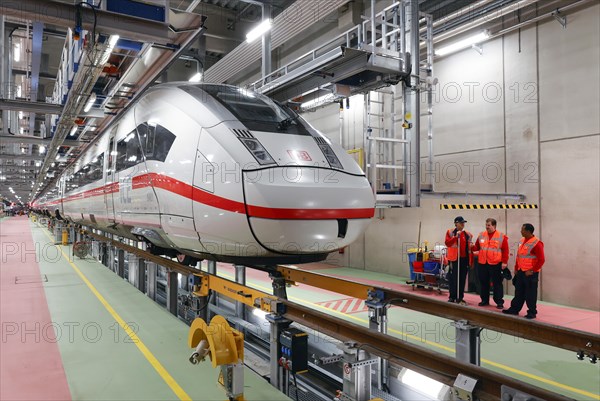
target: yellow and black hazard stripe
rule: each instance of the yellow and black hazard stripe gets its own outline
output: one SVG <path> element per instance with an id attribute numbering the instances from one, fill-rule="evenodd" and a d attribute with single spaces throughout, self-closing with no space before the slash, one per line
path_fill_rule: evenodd
<path id="1" fill-rule="evenodd" d="M 486 209 L 538 209 L 538 204 L 440 204 L 440 210 L 463 210 Z"/>

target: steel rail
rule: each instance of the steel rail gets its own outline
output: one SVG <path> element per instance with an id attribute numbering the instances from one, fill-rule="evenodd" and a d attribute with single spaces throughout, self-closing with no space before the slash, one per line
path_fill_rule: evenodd
<path id="1" fill-rule="evenodd" d="M 575 352 L 583 351 L 587 355 L 600 355 L 600 335 L 582 331 L 497 313 L 484 310 L 450 303 L 417 295 L 412 293 L 368 285 L 286 266 L 276 266 L 277 271 L 289 282 L 299 283 L 361 299 L 368 299 L 370 293 L 380 292 L 383 296 L 383 302 L 419 312 L 457 321 L 466 320 L 469 324 Z M 136 248 L 94 233 L 86 232 L 93 237 L 101 241 L 108 242 L 129 252 L 183 274 L 191 274 L 200 272 L 198 270 Z"/>
<path id="2" fill-rule="evenodd" d="M 298 323 L 342 341 L 356 342 L 358 347 L 392 362 L 418 372 L 452 387 L 458 374 L 463 374 L 478 381 L 474 391 L 475 399 L 484 400 L 500 400 L 502 395 L 502 386 L 506 386 L 527 394 L 546 400 L 570 400 L 572 399 L 500 374 L 476 365 L 462 362 L 457 359 L 409 343 L 398 338 L 392 337 L 333 316 L 322 313 L 292 302 L 285 300 L 286 312 L 283 316 Z"/>
<path id="3" fill-rule="evenodd" d="M 454 304 L 417 295 L 411 292 L 402 291 L 369 285 L 286 266 L 277 266 L 277 269 L 288 282 L 305 284 L 360 299 L 368 299 L 370 294 L 378 292 L 383 295 L 383 302 L 416 311 L 457 321 L 466 320 L 469 324 L 564 349 L 599 356 L 600 352 L 600 335 L 558 326 L 508 315 L 496 313 L 481 309 Z"/>

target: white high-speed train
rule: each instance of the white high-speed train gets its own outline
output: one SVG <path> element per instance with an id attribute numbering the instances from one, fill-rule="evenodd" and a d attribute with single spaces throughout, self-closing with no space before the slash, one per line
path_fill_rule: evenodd
<path id="1" fill-rule="evenodd" d="M 72 164 L 65 170 L 56 187 L 33 203 L 34 208 L 59 212 L 66 219 L 132 239 L 145 240 L 155 254 L 178 255 L 182 262 L 203 258 L 249 265 L 268 265 L 280 263 L 301 263 L 322 260 L 330 253 L 350 244 L 364 232 L 374 215 L 375 198 L 368 181 L 357 163 L 339 146 L 332 143 L 293 111 L 264 96 L 234 86 L 185 82 L 164 84 L 153 87 Z"/>

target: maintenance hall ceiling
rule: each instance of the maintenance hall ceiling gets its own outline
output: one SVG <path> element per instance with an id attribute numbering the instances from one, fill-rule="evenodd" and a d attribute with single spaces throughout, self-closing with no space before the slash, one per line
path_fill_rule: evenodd
<path id="1" fill-rule="evenodd" d="M 98 98 L 89 113 L 81 113 L 82 105 L 71 115 L 79 126 L 69 136 L 64 132 L 72 130 L 68 124 L 58 130 L 65 137 L 59 141 L 51 130 L 50 114 L 61 110 L 61 105 L 52 100 L 68 28 L 75 28 L 75 19 L 44 20 L 42 35 L 35 36 L 35 13 L 18 12 L 19 2 L 4 3 L 0 9 L 6 15 L 0 15 L 4 24 L 4 49 L 3 56 L 5 73 L 2 74 L 0 101 L 3 111 L 0 127 L 0 197 L 12 202 L 27 202 L 54 179 L 95 137 L 143 88 L 142 83 L 151 78 L 145 85 L 162 80 L 187 80 L 197 72 L 205 71 L 244 42 L 246 33 L 261 20 L 263 4 L 270 6 L 272 19 L 296 3 L 312 1 L 317 8 L 320 0 L 167 0 L 170 10 L 203 15 L 206 19 L 199 38 L 191 41 L 186 51 L 177 54 L 169 49 L 171 39 L 146 41 L 141 49 L 134 44 L 118 46 L 110 52 L 105 66 L 95 70 L 97 81 L 80 92 L 83 103 L 93 92 Z M 419 0 L 420 11 L 433 15 L 435 35 L 450 35 L 477 18 L 494 16 L 476 29 L 488 28 L 497 31 L 519 23 L 547 10 L 554 9 L 573 3 L 578 0 Z M 156 76 L 137 77 L 133 88 L 131 71 L 149 47 L 165 54 L 161 62 L 169 70 Z M 55 1 L 27 0 L 24 5 L 57 3 L 68 8 L 73 15 L 79 1 L 65 0 Z M 149 32 L 156 32 L 156 27 L 148 25 L 130 29 L 138 36 L 150 37 Z M 107 40 L 113 32 L 106 26 L 99 26 L 100 40 Z M 94 20 L 88 7 L 80 7 L 84 13 L 83 24 Z M 372 1 L 364 0 L 359 3 L 362 15 L 366 14 Z M 376 2 L 378 9 L 393 3 L 388 0 Z M 198 21 L 174 21 L 169 22 L 195 25 L 199 28 Z M 310 34 L 319 35 L 318 26 Z M 517 12 L 510 6 L 519 5 Z M 122 79 L 129 73 L 129 81 Z M 346 4 L 341 14 L 350 7 Z M 134 29 L 147 30 L 140 33 Z"/>

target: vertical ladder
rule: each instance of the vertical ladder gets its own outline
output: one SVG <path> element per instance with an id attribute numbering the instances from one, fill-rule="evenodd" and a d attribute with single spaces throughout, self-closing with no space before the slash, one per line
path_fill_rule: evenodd
<path id="1" fill-rule="evenodd" d="M 404 206 L 406 198 L 400 191 L 397 171 L 406 169 L 404 162 L 397 159 L 396 154 L 403 154 L 407 140 L 396 137 L 396 124 L 398 123 L 395 112 L 395 90 L 388 93 L 380 91 L 365 93 L 364 122 L 365 142 L 367 146 L 366 165 L 367 175 L 376 196 L 376 207 L 380 208 L 391 207 L 400 207 Z M 386 114 L 384 107 L 386 97 L 391 97 L 391 112 Z M 389 119 L 388 124 L 386 129 L 386 119 Z M 400 152 L 397 151 L 400 146 Z"/>
<path id="2" fill-rule="evenodd" d="M 426 45 L 426 59 L 420 62 L 420 75 L 425 77 L 421 90 L 426 92 L 427 104 L 427 111 L 420 114 L 427 117 L 427 129 L 428 151 L 428 167 L 427 171 L 431 173 L 425 175 L 426 177 L 434 171 L 433 168 L 433 94 L 434 88 L 437 82 L 433 77 L 433 60 L 434 56 L 433 41 L 433 16 L 429 14 L 421 13 L 421 17 L 425 19 L 426 23 L 426 31 L 421 35 L 421 39 L 425 41 Z M 431 190 L 434 190 L 434 186 L 435 180 L 431 179 Z"/>

